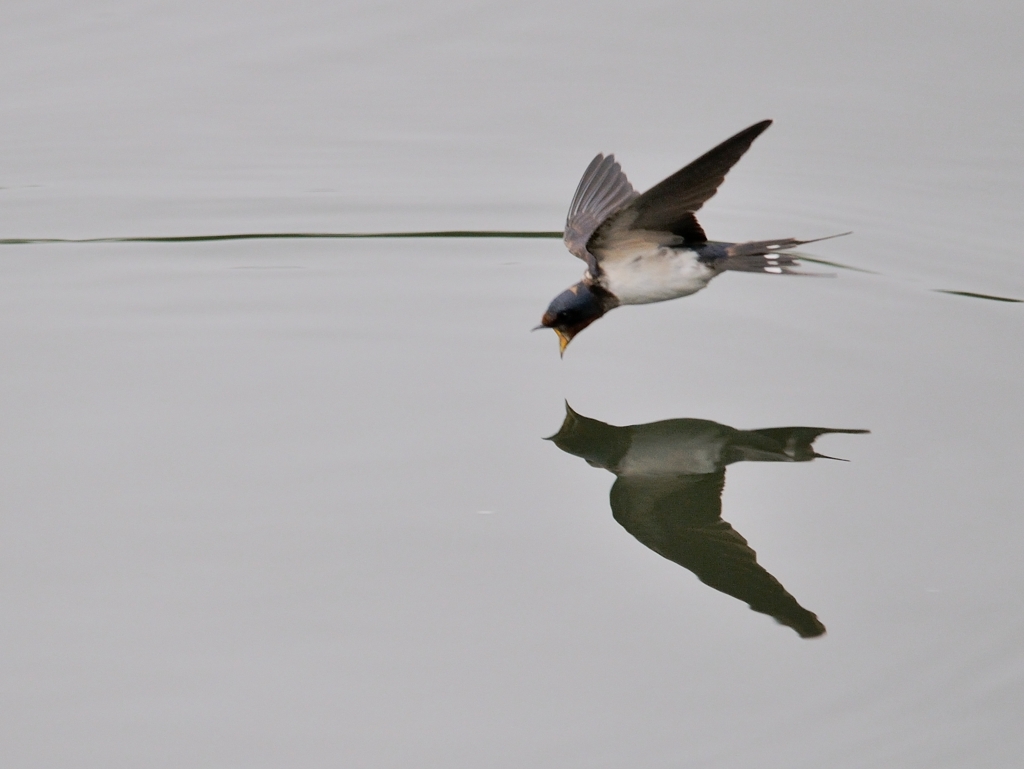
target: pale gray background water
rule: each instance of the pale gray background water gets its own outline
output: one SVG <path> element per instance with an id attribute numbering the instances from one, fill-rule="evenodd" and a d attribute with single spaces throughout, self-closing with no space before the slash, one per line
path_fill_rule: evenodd
<path id="1" fill-rule="evenodd" d="M 528 333 L 551 298 L 583 270 L 556 241 L 265 241 L 197 244 L 9 245 L 0 247 L 0 470 L 4 495 L 0 544 L 0 755 L 8 767 L 1015 767 L 1024 749 L 1024 568 L 1021 563 L 1022 306 L 932 293 L 954 289 L 1024 298 L 1022 7 L 1019 3 L 481 3 L 89 2 L 9 0 L 0 34 L 0 238 L 462 228 L 558 229 L 579 174 L 596 151 L 614 151 L 641 190 L 756 119 L 776 118 L 700 217 L 712 238 L 814 237 L 853 228 L 854 236 L 814 247 L 815 254 L 880 272 L 819 281 L 730 274 L 689 300 L 617 311 L 582 334 L 560 362 L 553 333 Z M 690 416 L 748 429 L 797 424 L 872 429 L 872 435 L 823 437 L 818 448 L 852 462 L 737 466 L 729 471 L 723 509 L 769 569 L 830 628 L 825 638 L 807 642 L 643 548 L 612 520 L 606 495 L 614 478 L 540 440 L 559 428 L 565 398 L 584 415 L 621 425 Z"/>

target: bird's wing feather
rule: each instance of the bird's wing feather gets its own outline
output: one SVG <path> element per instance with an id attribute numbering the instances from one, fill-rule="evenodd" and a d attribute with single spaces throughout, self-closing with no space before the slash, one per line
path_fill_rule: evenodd
<path id="1" fill-rule="evenodd" d="M 587 249 L 587 244 L 594 232 L 607 218 L 637 197 L 637 193 L 628 180 L 613 155 L 605 156 L 599 153 L 589 165 L 579 183 L 568 212 L 564 237 L 564 242 L 571 253 L 587 262 L 589 266 L 596 269 L 594 258 Z"/>
<path id="2" fill-rule="evenodd" d="M 617 478 L 611 492 L 611 505 L 615 519 L 643 544 L 668 559 L 691 571 L 705 584 L 745 602 L 755 611 L 771 616 L 779 622 L 792 628 L 804 638 L 823 634 L 826 630 L 815 615 L 801 606 L 772 575 L 757 563 L 756 554 L 743 537 L 721 518 L 721 497 L 725 475 L 723 471 L 697 476 L 658 477 L 624 476 Z"/>
<path id="3" fill-rule="evenodd" d="M 688 243 L 703 242 L 707 239 L 693 214 L 717 192 L 727 173 L 738 161 L 759 135 L 771 125 L 771 119 L 753 125 L 731 137 L 633 200 L 622 214 L 633 213 L 628 228 L 675 233 Z"/>

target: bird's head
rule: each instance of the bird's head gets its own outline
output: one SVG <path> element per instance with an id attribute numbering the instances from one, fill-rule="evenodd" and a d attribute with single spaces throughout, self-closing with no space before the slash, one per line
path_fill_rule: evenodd
<path id="1" fill-rule="evenodd" d="M 564 291 L 553 299 L 543 316 L 539 328 L 545 327 L 554 329 L 560 340 L 560 353 L 563 354 L 570 341 L 582 330 L 606 313 L 614 304 L 614 299 L 581 281 Z"/>

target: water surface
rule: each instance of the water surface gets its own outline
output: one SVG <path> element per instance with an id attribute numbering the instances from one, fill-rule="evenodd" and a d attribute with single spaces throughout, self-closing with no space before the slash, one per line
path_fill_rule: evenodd
<path id="1" fill-rule="evenodd" d="M 700 216 L 711 238 L 815 237 L 853 228 L 854 236 L 813 246 L 812 256 L 863 268 L 828 280 L 728 274 L 687 300 L 616 310 L 577 338 L 560 361 L 554 334 L 529 333 L 549 300 L 583 271 L 556 239 L 414 239 L 12 244 L 0 246 L 2 477 L 2 751 L 9 766 L 982 767 L 1014 767 L 1022 749 L 1021 451 L 1021 305 L 974 295 L 1022 299 L 1019 10 L 997 4 L 871 4 L 840 10 L 797 4 L 493 6 L 451 2 L 427 12 L 407 5 L 54 3 L 15 5 L 2 32 L 2 239 L 447 230 L 558 231 L 578 176 L 596 151 L 614 151 L 637 188 L 645 188 L 752 121 L 777 118 Z M 849 462 L 744 462 L 730 466 L 721 499 L 725 520 L 757 550 L 757 562 L 829 629 L 807 641 L 641 545 L 614 520 L 608 498 L 614 479 L 545 441 L 563 422 L 566 405 L 612 426 L 688 418 L 744 430 L 811 425 L 871 430 L 870 435 L 820 435 L 813 449 Z"/>

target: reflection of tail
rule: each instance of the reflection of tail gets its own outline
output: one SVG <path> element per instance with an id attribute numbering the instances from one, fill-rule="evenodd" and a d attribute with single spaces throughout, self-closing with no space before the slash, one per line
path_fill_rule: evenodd
<path id="1" fill-rule="evenodd" d="M 865 434 L 871 431 L 860 429 L 843 429 L 804 427 L 781 427 L 753 430 L 748 432 L 767 438 L 777 445 L 785 456 L 791 461 L 802 462 L 820 458 L 837 459 L 813 451 L 813 444 L 819 436 L 829 434 Z"/>
<path id="2" fill-rule="evenodd" d="M 719 268 L 725 270 L 782 274 L 812 275 L 816 273 L 805 273 L 798 270 L 799 263 L 796 257 L 782 252 L 802 245 L 851 234 L 847 232 L 811 240 L 799 240 L 792 238 L 731 244 L 726 251 L 726 258 Z"/>

